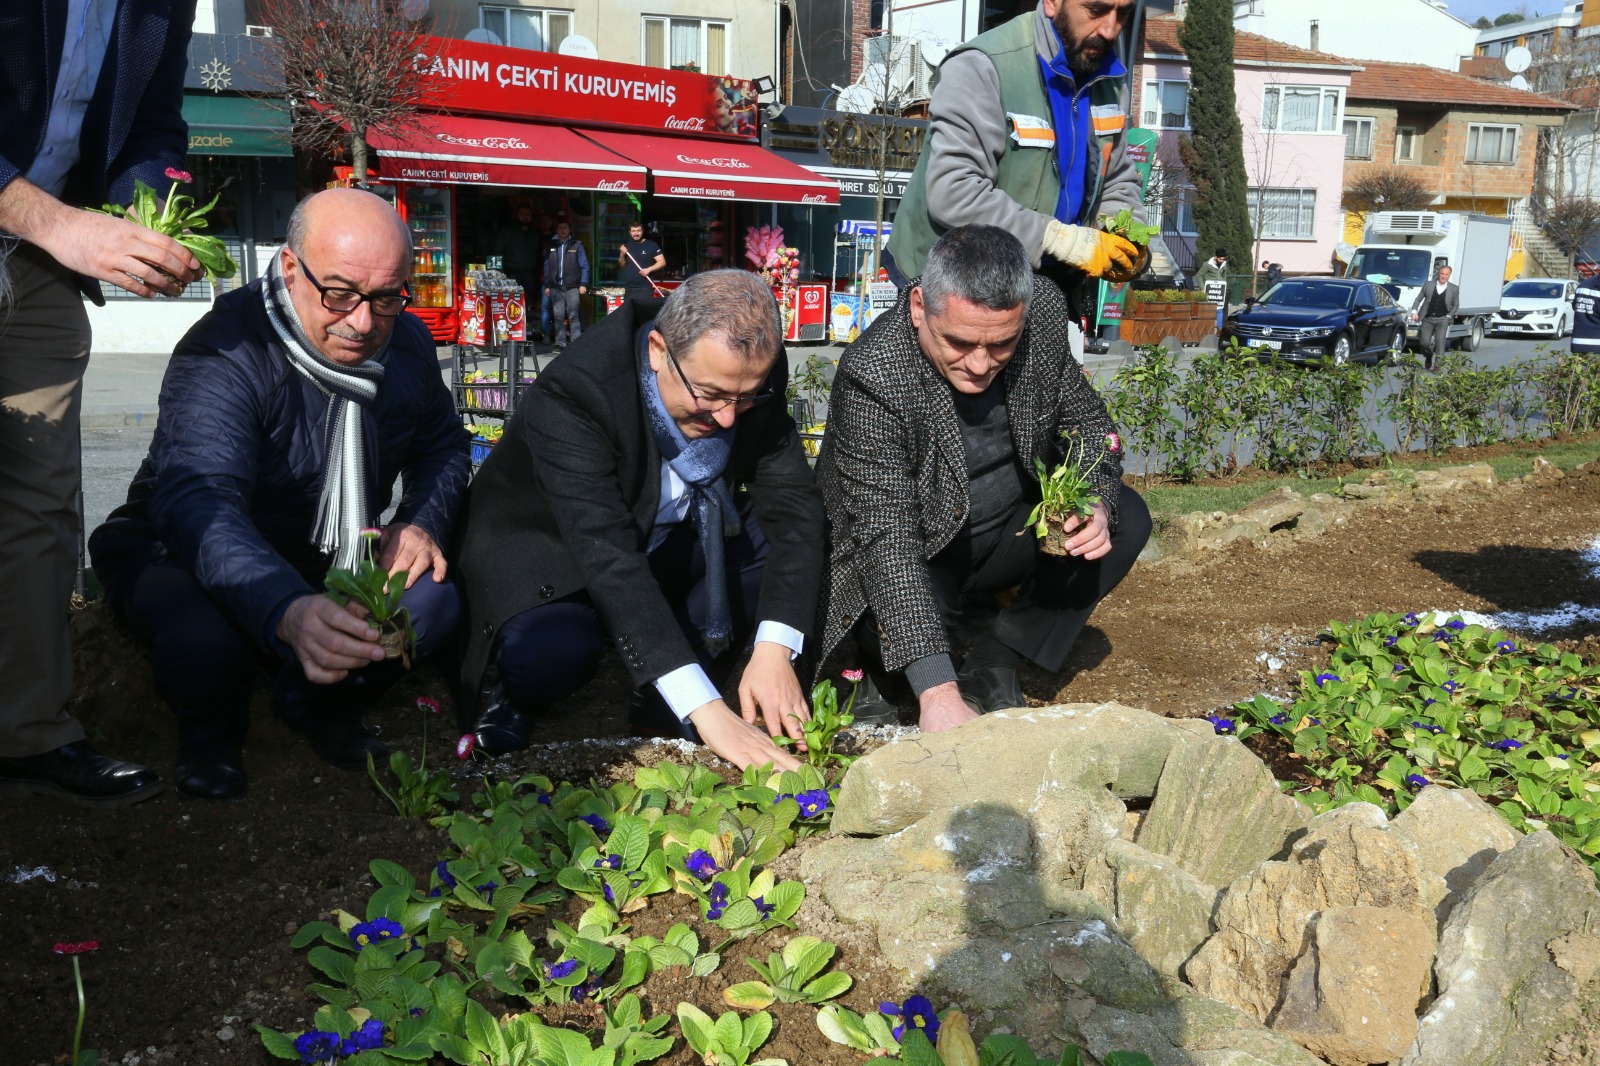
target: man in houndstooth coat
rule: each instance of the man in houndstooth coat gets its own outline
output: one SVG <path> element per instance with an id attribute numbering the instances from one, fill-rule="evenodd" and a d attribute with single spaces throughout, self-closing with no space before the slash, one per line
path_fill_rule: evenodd
<path id="1" fill-rule="evenodd" d="M 1152 530 L 1149 513 L 1139 494 L 1121 484 L 1121 446 L 1106 408 L 1069 349 L 1067 303 L 1055 283 L 1034 275 L 1019 241 L 998 227 L 974 225 L 949 230 L 931 250 L 926 270 L 841 358 L 816 472 L 830 528 L 830 559 L 822 606 L 823 660 L 853 629 L 870 682 L 857 702 L 858 721 L 892 720 L 897 713 L 891 701 L 902 677 L 917 697 L 923 730 L 950 729 L 986 711 L 1023 704 L 1016 670 L 1024 657 L 1050 671 L 1060 671 L 1096 604 L 1127 575 Z M 1089 521 L 1068 520 L 1068 556 L 1045 555 L 1026 519 L 1041 495 L 1034 460 L 1054 468 L 1071 439 L 1083 443 L 1097 502 Z M 956 669 L 952 633 L 972 596 L 1018 589 Z"/>

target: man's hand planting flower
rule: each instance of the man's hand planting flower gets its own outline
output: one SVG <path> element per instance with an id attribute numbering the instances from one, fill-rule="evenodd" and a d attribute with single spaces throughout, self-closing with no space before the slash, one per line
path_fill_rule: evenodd
<path id="1" fill-rule="evenodd" d="M 169 167 L 165 175 L 173 181 L 163 205 L 154 189 L 140 181 L 136 181 L 133 202 L 128 206 L 106 204 L 92 211 L 122 218 L 169 238 L 188 251 L 213 281 L 233 277 L 239 270 L 220 239 L 195 232 L 208 227 L 206 216 L 218 202 L 220 191 L 206 206 L 197 208 L 195 198 L 178 192 L 179 185 L 192 181 L 192 174 Z M 123 273 L 131 280 L 146 288 L 153 288 L 150 276 L 124 269 Z M 171 273 L 165 267 L 151 263 L 155 270 L 168 275 L 177 287 L 177 295 L 188 279 Z"/>

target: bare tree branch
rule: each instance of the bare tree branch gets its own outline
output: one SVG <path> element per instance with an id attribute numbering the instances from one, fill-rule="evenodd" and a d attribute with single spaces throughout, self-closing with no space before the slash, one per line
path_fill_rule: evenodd
<path id="1" fill-rule="evenodd" d="M 1351 181 L 1344 190 L 1341 202 L 1342 210 L 1363 215 L 1375 210 L 1420 210 L 1429 206 L 1435 198 L 1435 192 L 1426 186 L 1416 175 L 1405 169 L 1391 169 L 1370 171 Z"/>

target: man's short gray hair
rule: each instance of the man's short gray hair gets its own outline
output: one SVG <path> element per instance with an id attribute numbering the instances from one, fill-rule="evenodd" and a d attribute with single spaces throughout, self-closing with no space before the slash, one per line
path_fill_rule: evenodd
<path id="1" fill-rule="evenodd" d="M 993 310 L 1010 310 L 1019 306 L 1026 308 L 1033 291 L 1033 276 L 1030 261 L 1020 242 L 1008 231 L 991 225 L 973 224 L 956 227 L 946 232 L 931 249 L 920 282 L 923 304 L 932 315 L 942 314 L 947 296 L 953 295 Z"/>
<path id="2" fill-rule="evenodd" d="M 769 287 L 754 273 L 736 269 L 719 269 L 690 275 L 682 285 L 670 292 L 654 323 L 674 356 L 681 360 L 702 337 L 714 335 L 740 356 L 742 362 L 770 361 L 781 352 L 782 326 L 777 303 Z"/>

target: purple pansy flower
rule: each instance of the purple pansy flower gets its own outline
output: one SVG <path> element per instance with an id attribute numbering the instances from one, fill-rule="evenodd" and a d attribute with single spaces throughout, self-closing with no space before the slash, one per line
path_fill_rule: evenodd
<path id="1" fill-rule="evenodd" d="M 592 813 L 580 816 L 579 820 L 587 824 L 599 834 L 606 834 L 610 832 L 611 826 L 601 815 Z"/>
<path id="2" fill-rule="evenodd" d="M 880 1003 L 879 1010 L 884 1015 L 900 1019 L 900 1024 L 892 1027 L 892 1034 L 896 1040 L 902 1040 L 907 1028 L 920 1029 L 931 1042 L 936 1042 L 940 1024 L 940 1020 L 930 1000 L 919 994 L 910 997 L 902 1004 L 887 1002 Z"/>
<path id="3" fill-rule="evenodd" d="M 1420 789 L 1432 783 L 1427 778 L 1419 774 L 1414 773 L 1407 776 L 1405 780 L 1406 784 L 1414 789 Z"/>
<path id="4" fill-rule="evenodd" d="M 1331 682 L 1339 682 L 1342 680 L 1338 675 L 1331 673 L 1320 673 L 1315 678 L 1315 682 L 1318 687 L 1322 687 Z"/>
<path id="5" fill-rule="evenodd" d="M 720 869 L 714 858 L 703 849 L 696 849 L 685 860 L 685 868 L 689 873 L 702 882 L 710 880 Z"/>
<path id="6" fill-rule="evenodd" d="M 1492 749 L 1502 751 L 1509 751 L 1519 749 L 1524 746 L 1523 742 L 1510 738 L 1503 738 L 1486 745 Z"/>
<path id="7" fill-rule="evenodd" d="M 799 806 L 801 818 L 810 819 L 818 816 L 828 809 L 830 802 L 829 792 L 825 788 L 800 792 L 794 798 Z"/>
<path id="8" fill-rule="evenodd" d="M 371 921 L 358 923 L 349 930 L 348 936 L 352 943 L 359 947 L 386 940 L 398 938 L 403 935 L 403 928 L 398 922 L 387 917 L 380 917 Z"/>
<path id="9" fill-rule="evenodd" d="M 577 959 L 565 959 L 554 964 L 544 963 L 544 969 L 547 980 L 558 981 L 568 978 L 577 970 L 579 963 Z"/>
<path id="10" fill-rule="evenodd" d="M 727 906 L 729 890 L 726 884 L 718 882 L 711 886 L 708 896 L 709 905 L 706 918 L 713 921 L 720 919 Z"/>
<path id="11" fill-rule="evenodd" d="M 1213 713 L 1206 716 L 1206 720 L 1212 724 L 1216 734 L 1224 735 L 1233 733 L 1235 728 L 1234 720 Z"/>

